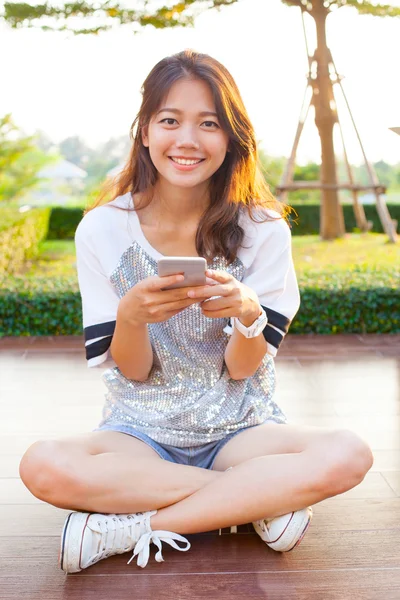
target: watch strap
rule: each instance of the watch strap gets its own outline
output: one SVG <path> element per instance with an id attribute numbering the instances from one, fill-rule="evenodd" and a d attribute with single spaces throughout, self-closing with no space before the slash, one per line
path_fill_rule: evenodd
<path id="1" fill-rule="evenodd" d="M 247 327 L 236 317 L 232 317 L 231 321 L 233 326 L 239 330 L 246 338 L 250 338 L 255 337 L 260 334 L 268 323 L 268 318 L 263 308 L 261 306 L 261 313 L 249 327 Z M 262 328 L 259 327 L 262 322 Z"/>

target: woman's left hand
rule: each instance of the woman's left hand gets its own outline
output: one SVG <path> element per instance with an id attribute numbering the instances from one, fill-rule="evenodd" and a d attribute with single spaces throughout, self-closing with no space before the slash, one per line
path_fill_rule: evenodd
<path id="1" fill-rule="evenodd" d="M 261 309 L 257 295 L 253 290 L 240 282 L 231 275 L 225 271 L 219 270 L 206 270 L 206 276 L 218 283 L 216 285 L 200 286 L 194 288 L 188 292 L 188 297 L 201 299 L 200 305 L 204 316 L 211 318 L 238 317 L 245 326 L 250 326 L 258 317 L 261 313 Z M 211 300 L 207 299 L 216 296 L 221 296 Z"/>

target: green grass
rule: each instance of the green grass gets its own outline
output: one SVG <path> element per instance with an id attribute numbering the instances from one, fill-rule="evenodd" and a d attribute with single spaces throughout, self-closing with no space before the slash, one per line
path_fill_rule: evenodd
<path id="1" fill-rule="evenodd" d="M 400 333 L 400 322 L 398 317 L 400 269 L 399 245 L 388 244 L 385 234 L 351 234 L 344 239 L 331 242 L 321 242 L 318 236 L 294 236 L 293 241 L 293 251 L 301 298 L 301 308 L 293 323 L 292 333 L 319 333 L 330 334 L 347 332 L 356 333 Z M 41 243 L 39 257 L 25 266 L 24 273 L 2 278 L 0 282 L 0 317 L 5 325 L 6 335 L 81 335 L 81 303 L 76 272 L 74 242 L 57 240 Z"/>
<path id="2" fill-rule="evenodd" d="M 389 243 L 386 234 L 370 233 L 366 234 L 346 234 L 345 238 L 332 241 L 321 241 L 318 236 L 313 235 L 303 236 L 293 236 L 293 256 L 296 270 L 299 275 L 304 272 L 316 270 L 341 270 L 354 269 L 354 267 L 367 267 L 377 269 L 398 269 L 400 264 L 400 244 Z"/>
<path id="3" fill-rule="evenodd" d="M 398 270 L 400 263 L 400 245 L 388 243 L 386 235 L 369 233 L 367 234 L 348 234 L 345 238 L 329 242 L 321 241 L 318 236 L 293 236 L 293 256 L 297 274 L 300 279 L 302 274 L 308 275 L 314 272 L 351 271 L 355 269 L 392 270 Z M 25 266 L 23 273 L 26 278 L 41 277 L 76 277 L 74 241 L 64 240 L 55 240 L 40 243 L 40 256 Z"/>
<path id="4" fill-rule="evenodd" d="M 39 256 L 34 260 L 30 261 L 26 264 L 22 273 L 26 278 L 41 277 L 51 278 L 60 276 L 65 277 L 76 277 L 76 268 L 75 245 L 73 240 L 50 240 L 39 243 Z"/>

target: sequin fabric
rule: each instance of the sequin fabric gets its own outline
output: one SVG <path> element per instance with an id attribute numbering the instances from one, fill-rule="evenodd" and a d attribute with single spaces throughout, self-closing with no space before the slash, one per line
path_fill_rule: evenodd
<path id="1" fill-rule="evenodd" d="M 227 434 L 246 427 L 256 425 L 270 419 L 280 423 L 286 422 L 285 416 L 272 399 L 275 387 L 275 371 L 273 357 L 266 355 L 256 373 L 250 378 L 242 380 L 231 379 L 224 361 L 224 352 L 230 337 L 222 330 L 228 323 L 228 318 L 211 318 L 203 316 L 199 304 L 194 304 L 166 321 L 148 324 L 149 337 L 153 348 L 153 366 L 148 379 L 143 382 L 127 379 L 117 367 L 106 370 L 102 376 L 107 389 L 101 426 L 123 424 L 145 433 L 157 442 L 178 447 L 197 446 L 224 438 Z M 157 262 L 135 241 L 124 253 L 110 279 L 120 298 L 140 280 L 157 274 Z M 229 266 L 223 256 L 209 262 L 208 268 L 227 271 L 240 281 L 244 277 L 245 268 L 239 257 Z"/>

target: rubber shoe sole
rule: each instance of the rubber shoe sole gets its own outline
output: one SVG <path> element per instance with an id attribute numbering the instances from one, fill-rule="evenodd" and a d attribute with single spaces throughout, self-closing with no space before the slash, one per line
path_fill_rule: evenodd
<path id="1" fill-rule="evenodd" d="M 82 570 L 80 566 L 81 552 L 83 533 L 85 529 L 87 521 L 90 515 L 87 513 L 74 512 L 69 514 L 65 522 L 61 538 L 61 543 L 59 555 L 59 560 L 60 568 L 66 573 L 75 573 Z"/>
<path id="2" fill-rule="evenodd" d="M 287 552 L 292 550 L 300 544 L 306 533 L 310 525 L 313 513 L 311 508 L 308 508 L 308 510 L 304 511 L 304 519 L 299 523 L 296 518 L 293 518 L 295 514 L 294 512 L 286 527 L 277 539 L 269 541 L 264 539 L 265 533 L 258 524 L 256 521 L 253 525 L 256 531 L 267 545 L 276 551 L 281 552 Z"/>
<path id="3" fill-rule="evenodd" d="M 312 514 L 311 513 L 308 517 L 307 521 L 301 534 L 300 535 L 300 536 L 293 546 L 288 550 L 286 551 L 291 551 L 297 547 L 299 546 L 305 535 L 310 526 L 312 518 Z"/>

